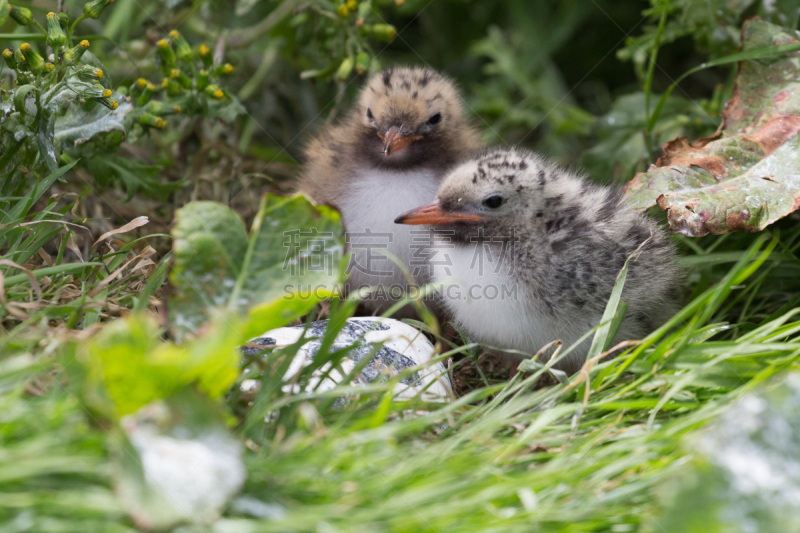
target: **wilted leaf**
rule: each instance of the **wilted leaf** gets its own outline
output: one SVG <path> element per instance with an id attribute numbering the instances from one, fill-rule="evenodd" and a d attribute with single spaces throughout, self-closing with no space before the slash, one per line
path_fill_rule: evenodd
<path id="1" fill-rule="evenodd" d="M 140 315 L 132 315 L 128 318 L 112 321 L 88 345 L 90 381 L 98 387 L 92 390 L 96 406 L 112 415 L 124 416 L 155 400 L 162 399 L 189 385 L 195 385 L 213 399 L 220 397 L 236 379 L 239 356 L 237 348 L 240 341 L 237 318 L 230 316 L 224 317 L 206 330 L 203 336 L 181 345 L 161 341 L 160 329 L 154 319 Z"/>
<path id="2" fill-rule="evenodd" d="M 168 302 L 171 329 L 178 340 L 195 331 L 212 316 L 212 308 L 224 306 L 242 312 L 252 309 L 260 324 L 260 331 L 282 325 L 308 311 L 317 301 L 328 296 L 339 278 L 343 249 L 342 230 L 338 213 L 326 207 L 313 207 L 302 195 L 288 198 L 266 195 L 248 237 L 240 217 L 227 207 L 211 202 L 196 202 L 188 204 L 177 212 L 173 230 L 175 262 L 169 278 L 174 291 Z"/>
<path id="3" fill-rule="evenodd" d="M 149 220 L 147 216 L 141 216 L 135 218 L 128 223 L 118 228 L 109 231 L 100 236 L 93 244 L 93 245 L 111 236 L 119 234 L 128 232 L 132 230 L 147 224 Z"/>
<path id="4" fill-rule="evenodd" d="M 797 153 L 797 134 L 800 129 L 800 52 L 777 58 L 740 62 L 733 97 L 726 106 L 721 127 L 717 134 L 691 143 L 685 138 L 679 138 L 664 144 L 664 154 L 648 172 L 637 174 L 625 188 L 630 201 L 638 209 L 645 209 L 657 204 L 668 212 L 671 230 L 692 236 L 701 236 L 709 233 L 718 234 L 741 230 L 758 231 L 800 207 L 800 160 Z M 760 20 L 751 20 L 745 23 L 742 32 L 743 51 L 798 41 L 798 34 Z"/>
<path id="5" fill-rule="evenodd" d="M 118 440 L 115 458 L 115 487 L 120 504 L 139 527 L 150 530 L 169 528 L 185 522 L 196 524 L 210 524 L 218 519 L 229 499 L 241 489 L 247 474 L 241 458 L 242 450 L 240 442 L 232 436 L 224 423 L 224 414 L 217 405 L 191 389 L 185 389 L 163 401 L 154 402 L 123 418 L 120 424 L 126 438 L 120 444 Z"/>

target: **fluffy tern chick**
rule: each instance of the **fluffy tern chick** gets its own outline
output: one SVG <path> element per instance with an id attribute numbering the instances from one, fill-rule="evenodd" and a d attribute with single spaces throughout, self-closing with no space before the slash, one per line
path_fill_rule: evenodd
<path id="1" fill-rule="evenodd" d="M 418 284 L 428 282 L 424 258 L 419 258 L 419 246 L 412 228 L 394 225 L 393 220 L 397 214 L 429 201 L 434 197 L 446 169 L 479 147 L 479 135 L 465 117 L 458 91 L 451 80 L 431 68 L 391 68 L 373 76 L 362 90 L 355 106 L 341 122 L 325 128 L 305 149 L 307 163 L 298 188 L 318 202 L 329 204 L 340 210 L 348 236 L 348 248 L 352 255 L 347 286 L 348 292 L 360 287 L 381 286 L 365 303 L 372 312 L 383 312 L 399 299 L 391 291 L 408 286 L 401 269 L 383 253 L 393 254 L 414 274 Z"/>
<path id="2" fill-rule="evenodd" d="M 678 302 L 679 271 L 669 236 L 655 222 L 627 205 L 618 190 L 593 184 L 584 177 L 565 170 L 523 149 L 494 149 L 474 155 L 450 171 L 439 188 L 435 201 L 399 216 L 396 223 L 433 225 L 437 228 L 434 282 L 445 282 L 444 302 L 453 320 L 478 342 L 503 349 L 511 349 L 533 354 L 552 340 L 561 340 L 567 348 L 600 322 L 605 306 L 626 259 L 632 256 L 622 298 L 629 308 L 614 341 L 640 339 L 665 322 L 676 311 Z M 555 365 L 562 370 L 573 373 L 584 363 L 591 337 Z M 522 357 L 506 354 L 512 365 Z"/>

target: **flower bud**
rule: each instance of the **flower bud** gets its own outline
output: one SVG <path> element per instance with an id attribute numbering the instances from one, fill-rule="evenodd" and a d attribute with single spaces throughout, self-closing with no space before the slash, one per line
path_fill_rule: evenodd
<path id="1" fill-rule="evenodd" d="M 44 68 L 45 72 L 49 73 L 54 71 L 55 68 L 53 63 L 47 62 L 46 64 L 45 62 Z"/>
<path id="2" fill-rule="evenodd" d="M 354 62 L 352 58 L 348 57 L 342 61 L 338 69 L 336 76 L 340 81 L 345 81 L 350 75 L 352 71 L 354 66 Z"/>
<path id="3" fill-rule="evenodd" d="M 79 44 L 75 46 L 64 52 L 63 56 L 63 60 L 65 64 L 71 65 L 75 65 L 79 63 L 86 50 L 89 48 L 90 44 L 88 40 L 82 40 Z"/>
<path id="4" fill-rule="evenodd" d="M 176 104 L 166 104 L 162 102 L 158 101 L 151 101 L 144 110 L 149 113 L 159 116 L 166 116 L 176 114 L 181 112 L 181 106 Z"/>
<path id="5" fill-rule="evenodd" d="M 179 60 L 188 63 L 193 63 L 193 55 L 191 47 L 184 37 L 176 30 L 171 30 L 169 35 L 175 48 L 176 54 Z"/>
<path id="6" fill-rule="evenodd" d="M 99 18 L 103 11 L 109 4 L 113 3 L 114 0 L 92 0 L 85 4 L 83 10 L 85 17 L 95 19 Z"/>
<path id="7" fill-rule="evenodd" d="M 29 65 L 27 61 L 19 47 L 14 52 L 14 57 L 16 64 L 17 62 L 17 67 L 19 71 L 30 71 Z"/>
<path id="8" fill-rule="evenodd" d="M 148 82 L 143 89 L 141 94 L 138 99 L 137 105 L 141 107 L 147 104 L 151 99 L 157 88 L 154 84 Z"/>
<path id="9" fill-rule="evenodd" d="M 341 4 L 337 6 L 337 10 L 338 14 L 342 17 L 347 17 L 350 11 L 347 5 L 345 4 Z"/>
<path id="10" fill-rule="evenodd" d="M 201 69 L 198 73 L 196 80 L 196 86 L 198 90 L 204 90 L 208 85 L 209 79 L 209 75 L 207 70 Z"/>
<path id="11" fill-rule="evenodd" d="M 117 100 L 110 97 L 103 96 L 97 100 L 103 105 L 112 111 L 118 109 L 119 105 Z M 105 95 L 106 90 L 103 94 Z"/>
<path id="12" fill-rule="evenodd" d="M 213 61 L 213 56 L 210 49 L 206 44 L 201 44 L 198 50 L 198 54 L 205 67 L 208 68 L 212 65 Z"/>
<path id="13" fill-rule="evenodd" d="M 175 53 L 170 44 L 166 39 L 162 39 L 157 42 L 157 49 L 163 65 L 168 68 L 174 68 L 177 63 Z"/>
<path id="14" fill-rule="evenodd" d="M 357 6 L 357 0 L 347 0 L 346 4 L 349 10 L 352 11 L 356 10 Z"/>
<path id="15" fill-rule="evenodd" d="M 397 34 L 397 30 L 393 25 L 387 24 L 372 24 L 374 25 L 364 27 L 367 31 L 377 38 L 387 41 L 393 40 Z"/>
<path id="16" fill-rule="evenodd" d="M 67 30 L 69 26 L 69 17 L 66 13 L 62 12 L 59 12 L 58 15 L 59 23 L 62 28 L 62 29 Z"/>
<path id="17" fill-rule="evenodd" d="M 146 79 L 142 78 L 139 78 L 131 84 L 129 90 L 129 94 L 136 96 L 140 95 L 148 83 Z"/>
<path id="18" fill-rule="evenodd" d="M 10 17 L 18 24 L 22 26 L 29 25 L 33 23 L 33 15 L 31 10 L 23 7 L 19 7 L 13 6 L 10 3 L 8 6 Z"/>
<path id="19" fill-rule="evenodd" d="M 158 128 L 163 130 L 166 126 L 166 122 L 162 118 L 149 113 L 144 113 L 139 116 L 139 123 L 143 125 Z"/>
<path id="20" fill-rule="evenodd" d="M 366 70 L 368 70 L 371 58 L 370 54 L 366 52 L 361 52 L 357 55 L 355 67 L 357 74 L 361 75 L 365 73 Z"/>
<path id="21" fill-rule="evenodd" d="M 2 52 L 3 58 L 6 64 L 10 69 L 15 70 L 17 67 L 17 62 L 14 55 L 14 50 L 11 48 L 7 48 Z"/>
<path id="22" fill-rule="evenodd" d="M 234 67 L 228 63 L 223 64 L 225 65 L 220 65 L 216 67 L 213 74 L 217 77 L 227 76 L 233 73 Z"/>
<path id="23" fill-rule="evenodd" d="M 53 12 L 51 12 L 46 15 L 47 21 L 47 31 L 46 42 L 54 51 L 65 44 L 67 39 L 64 31 L 60 24 L 58 16 Z"/>
<path id="24" fill-rule="evenodd" d="M 162 88 L 164 88 L 169 96 L 177 96 L 183 93 L 183 89 L 182 85 L 175 80 L 170 78 L 164 78 L 162 81 Z"/>
<path id="25" fill-rule="evenodd" d="M 192 80 L 184 73 L 178 69 L 170 69 L 170 78 L 179 82 L 183 87 L 188 89 L 192 87 Z"/>
<path id="26" fill-rule="evenodd" d="M 33 72 L 40 72 L 44 66 L 44 59 L 33 49 L 29 43 L 23 43 L 20 47 L 20 49 L 29 69 Z"/>
<path id="27" fill-rule="evenodd" d="M 208 96 L 219 100 L 224 97 L 224 92 L 220 89 L 218 85 L 212 84 L 206 87 L 205 92 Z"/>
<path id="28" fill-rule="evenodd" d="M 77 70 L 77 76 L 81 79 L 85 81 L 98 81 L 102 79 L 104 75 L 103 70 L 87 65 L 85 65 Z"/>

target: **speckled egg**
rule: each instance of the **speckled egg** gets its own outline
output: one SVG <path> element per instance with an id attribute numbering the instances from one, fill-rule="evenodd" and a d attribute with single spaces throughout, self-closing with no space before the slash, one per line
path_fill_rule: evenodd
<path id="1" fill-rule="evenodd" d="M 340 363 L 344 374 L 334 369 L 323 378 L 331 365 L 326 365 L 317 370 L 306 386 L 306 390 L 326 391 L 332 389 L 354 370 L 359 361 L 372 353 L 377 345 L 382 345 L 352 384 L 366 384 L 386 379 L 410 368 L 419 367 L 412 373 L 406 375 L 395 387 L 396 399 L 408 399 L 418 396 L 425 401 L 440 402 L 450 401 L 453 396 L 451 384 L 443 363 L 428 364 L 434 356 L 434 346 L 418 329 L 397 320 L 377 317 L 358 317 L 349 319 L 336 338 L 330 350 L 337 350 L 356 345 Z M 309 341 L 301 347 L 284 376 L 284 381 L 289 381 L 304 367 L 312 362 L 319 349 L 329 321 L 323 320 L 306 325 L 281 328 L 269 331 L 249 342 L 242 350 L 245 354 L 254 355 L 263 351 L 263 347 L 289 345 L 299 341 L 305 332 Z M 242 390 L 250 390 L 258 385 L 257 380 L 245 380 L 242 384 Z M 299 385 L 284 385 L 285 392 L 299 392 Z"/>

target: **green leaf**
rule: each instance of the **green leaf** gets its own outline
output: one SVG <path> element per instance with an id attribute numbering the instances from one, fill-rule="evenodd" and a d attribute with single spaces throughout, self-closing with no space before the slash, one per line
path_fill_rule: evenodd
<path id="1" fill-rule="evenodd" d="M 88 345 L 90 381 L 96 386 L 90 393 L 99 409 L 108 411 L 117 416 L 124 416 L 155 400 L 162 399 L 192 384 L 213 399 L 220 398 L 237 378 L 239 355 L 238 319 L 234 316 L 223 315 L 205 331 L 203 336 L 182 345 L 161 341 L 160 327 L 152 317 L 138 314 L 109 323 Z M 111 399 L 111 409 L 104 399 Z"/>
<path id="2" fill-rule="evenodd" d="M 726 104 L 723 125 L 716 135 L 690 143 L 684 136 L 664 144 L 664 154 L 648 172 L 638 174 L 625 186 L 629 201 L 640 210 L 657 204 L 668 213 L 671 230 L 691 236 L 698 236 L 744 230 L 758 231 L 800 207 L 800 161 L 797 145 L 800 128 L 800 99 L 797 80 L 800 75 L 800 46 L 794 33 L 760 20 L 749 20 L 743 27 L 743 52 L 723 59 L 741 60 L 733 98 Z M 658 108 L 651 119 L 658 115 Z"/>
<path id="3" fill-rule="evenodd" d="M 13 222 L 25 216 L 32 205 L 42 197 L 53 184 L 75 165 L 75 163 L 71 163 L 62 167 L 43 178 L 7 213 L 5 213 L 5 218 L 0 220 L 9 222 Z"/>
<path id="4" fill-rule="evenodd" d="M 212 309 L 224 307 L 243 313 L 252 309 L 255 328 L 260 321 L 261 331 L 283 324 L 306 313 L 321 299 L 329 297 L 340 277 L 340 269 L 343 252 L 342 230 L 338 213 L 327 207 L 313 207 L 302 195 L 286 198 L 268 195 L 263 200 L 248 237 L 240 217 L 227 207 L 211 202 L 196 202 L 188 204 L 177 212 L 173 230 L 175 263 L 169 277 L 174 290 L 168 306 L 172 331 L 178 341 L 195 331 L 213 315 Z"/>
<path id="5" fill-rule="evenodd" d="M 645 111 L 646 94 L 642 92 L 634 92 L 615 99 L 608 113 L 598 118 L 593 127 L 593 131 L 599 141 L 583 153 L 581 163 L 594 178 L 617 183 L 626 182 L 638 171 L 644 171 L 649 164 L 650 156 L 645 136 L 641 134 L 647 122 Z M 666 102 L 663 115 L 651 133 L 654 143 L 662 143 L 677 136 L 712 133 L 717 127 L 700 106 L 682 97 L 672 96 Z"/>
<path id="6" fill-rule="evenodd" d="M 245 108 L 237 98 L 231 95 L 227 95 L 223 100 L 210 100 L 208 104 L 208 117 L 212 120 L 216 120 L 220 119 L 229 123 L 234 121 L 237 117 L 246 113 Z"/>
<path id="7" fill-rule="evenodd" d="M 85 269 L 97 266 L 102 266 L 105 264 L 98 262 L 85 262 L 83 263 L 69 263 L 36 269 L 32 271 L 35 278 L 39 279 L 45 276 L 53 276 L 63 274 L 79 272 Z M 24 274 L 9 276 L 4 279 L 4 286 L 12 286 L 19 283 L 25 283 L 30 279 Z"/>
<path id="8" fill-rule="evenodd" d="M 88 156 L 84 161 L 85 165 L 95 179 L 102 185 L 108 184 L 114 179 L 118 179 L 124 184 L 128 201 L 140 190 L 148 195 L 158 198 L 165 199 L 168 194 L 187 185 L 185 180 L 166 182 L 161 181 L 163 167 L 156 165 L 149 165 L 138 159 L 134 159 L 113 154 L 105 154 L 101 153 Z"/>

